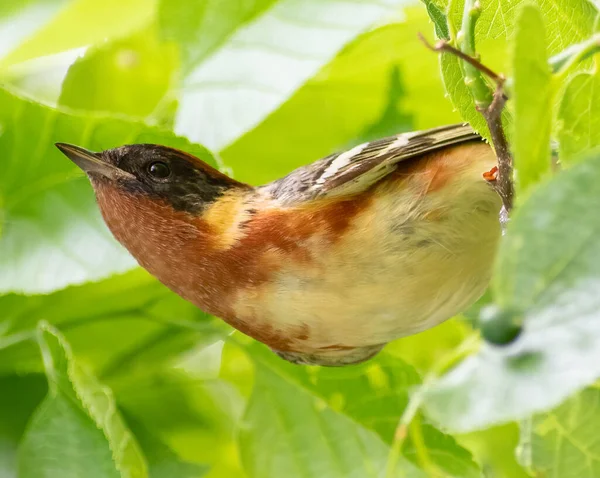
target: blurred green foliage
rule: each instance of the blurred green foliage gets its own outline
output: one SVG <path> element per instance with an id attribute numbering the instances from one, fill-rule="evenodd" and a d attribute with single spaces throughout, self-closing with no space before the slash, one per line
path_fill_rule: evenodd
<path id="1" fill-rule="evenodd" d="M 262 184 L 327 154 L 379 137 L 466 120 L 486 135 L 486 129 L 472 102 L 459 61 L 446 54 L 440 59 L 418 42 L 417 32 L 455 40 L 463 9 L 463 1 L 426 0 L 424 6 L 401 0 L 49 0 L 6 0 L 0 3 L 0 428 L 0 477 L 64 478 L 72 476 L 178 478 L 383 477 L 400 416 L 431 369 L 472 334 L 481 308 L 491 301 L 525 316 L 525 333 L 509 348 L 486 345 L 434 385 L 424 409 L 410 426 L 394 474 L 407 477 L 510 478 L 545 476 L 592 478 L 600 476 L 594 428 L 600 414 L 594 382 L 598 376 L 597 237 L 600 192 L 598 74 L 590 59 L 559 75 L 550 75 L 545 57 L 592 36 L 597 7 L 585 0 L 542 0 L 522 10 L 521 1 L 485 0 L 475 36 L 485 63 L 507 74 L 513 93 L 505 119 L 514 140 L 517 174 L 529 193 L 516 212 L 500 252 L 493 290 L 469 311 L 429 331 L 397 341 L 368 363 L 341 369 L 293 366 L 176 296 L 143 271 L 111 237 L 98 214 L 89 183 L 52 145 L 66 141 L 97 150 L 134 142 L 152 142 L 180 147 L 248 183 Z M 548 138 L 560 139 L 561 160 L 573 170 L 550 177 Z"/>

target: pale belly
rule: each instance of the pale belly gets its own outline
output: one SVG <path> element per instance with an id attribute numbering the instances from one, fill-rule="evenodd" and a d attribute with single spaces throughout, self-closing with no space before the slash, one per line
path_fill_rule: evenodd
<path id="1" fill-rule="evenodd" d="M 480 167 L 473 173 L 473 180 L 453 189 L 453 194 L 430 193 L 425 198 L 410 190 L 390 190 L 378 195 L 378 202 L 366 214 L 358 217 L 340 240 L 334 244 L 320 243 L 317 237 L 306 247 L 314 253 L 308 263 L 283 262 L 271 281 L 243 291 L 236 295 L 235 310 L 237 317 L 258 327 L 264 324 L 291 339 L 284 358 L 296 360 L 295 355 L 312 357 L 303 362 L 331 365 L 338 361 L 355 362 L 372 356 L 385 344 L 397 338 L 427 329 L 459 313 L 480 297 L 487 287 L 500 231 L 498 220 L 500 202 L 497 196 L 481 178 Z"/>

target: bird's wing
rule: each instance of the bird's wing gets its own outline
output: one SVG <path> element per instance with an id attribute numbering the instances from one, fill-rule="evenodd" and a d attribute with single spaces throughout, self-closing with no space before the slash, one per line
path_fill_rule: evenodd
<path id="1" fill-rule="evenodd" d="M 422 131 L 405 133 L 361 144 L 347 151 L 331 155 L 309 165 L 299 168 L 288 175 L 261 188 L 265 192 L 282 204 L 287 205 L 318 198 L 358 194 L 395 170 L 397 164 L 402 161 L 455 144 L 481 139 L 468 125 L 458 124 Z"/>

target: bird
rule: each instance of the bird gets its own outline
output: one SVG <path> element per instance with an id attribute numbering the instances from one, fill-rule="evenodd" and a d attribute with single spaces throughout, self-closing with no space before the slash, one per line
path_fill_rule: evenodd
<path id="1" fill-rule="evenodd" d="M 110 231 L 144 269 L 181 297 L 263 344 L 285 360 L 300 365 L 345 366 L 370 360 L 393 340 L 429 329 L 464 311 L 482 296 L 490 281 L 496 249 L 501 235 L 499 216 L 501 201 L 493 187 L 497 161 L 493 148 L 467 124 L 455 124 L 373 140 L 309 163 L 268 184 L 253 186 L 234 179 L 187 152 L 157 144 L 129 144 L 97 153 L 68 143 L 56 143 L 56 147 L 84 171 L 91 182 L 101 214 Z"/>

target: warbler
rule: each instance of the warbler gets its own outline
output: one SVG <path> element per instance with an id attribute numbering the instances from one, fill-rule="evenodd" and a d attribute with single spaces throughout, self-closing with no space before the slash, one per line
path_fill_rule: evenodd
<path id="1" fill-rule="evenodd" d="M 103 218 L 117 240 L 132 254 L 139 264 L 180 296 L 264 344 L 286 360 L 300 364 L 335 366 L 354 364 L 375 356 L 389 341 L 427 329 L 463 311 L 481 296 L 488 284 L 500 230 L 498 216 L 502 204 L 491 184 L 496 163 L 494 151 L 467 125 L 452 125 L 375 140 L 306 165 L 271 183 L 255 187 L 233 179 L 186 152 L 155 144 L 131 144 L 96 153 L 63 142 L 55 145 L 89 176 Z"/>

